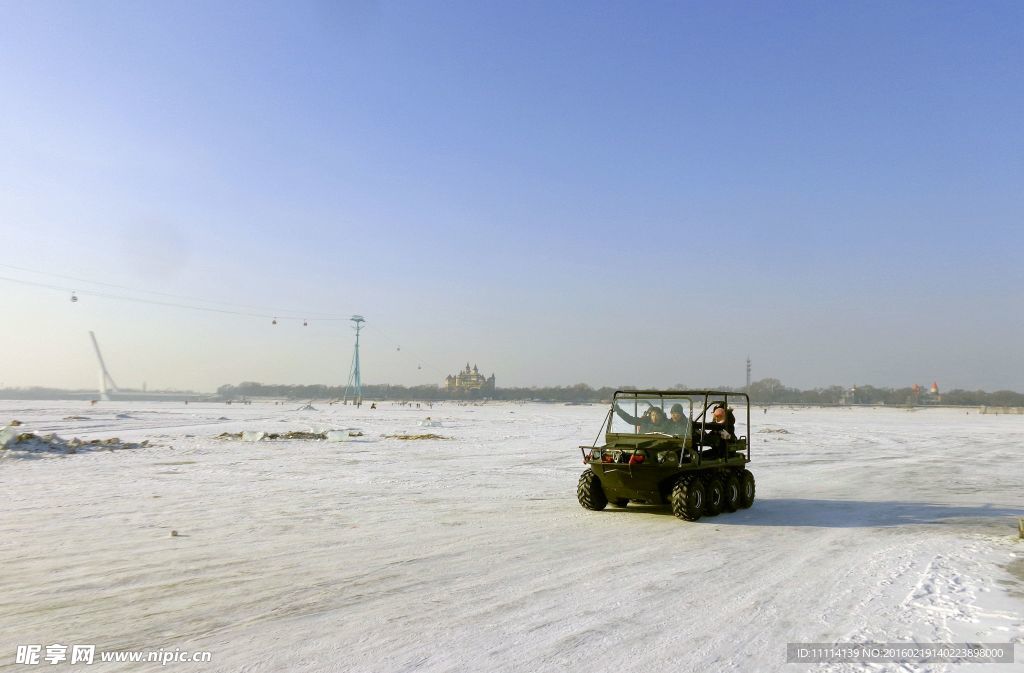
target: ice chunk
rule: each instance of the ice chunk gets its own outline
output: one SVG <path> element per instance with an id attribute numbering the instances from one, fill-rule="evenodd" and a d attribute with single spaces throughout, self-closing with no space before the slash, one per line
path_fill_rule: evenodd
<path id="1" fill-rule="evenodd" d="M 246 441 L 254 442 L 259 441 L 265 438 L 266 433 L 262 431 L 243 431 L 241 434 L 241 440 Z"/>
<path id="2" fill-rule="evenodd" d="M 12 425 L 8 426 L 4 426 L 0 431 L 0 449 L 5 449 L 16 442 L 19 433 L 15 426 Z"/>
<path id="3" fill-rule="evenodd" d="M 363 432 L 358 428 L 340 428 L 342 429 L 326 430 L 324 433 L 326 441 L 351 441 L 355 438 L 363 437 Z"/>

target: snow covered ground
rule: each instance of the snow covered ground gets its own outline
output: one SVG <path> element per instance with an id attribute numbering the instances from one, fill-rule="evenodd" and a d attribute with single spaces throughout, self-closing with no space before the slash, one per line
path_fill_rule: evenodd
<path id="1" fill-rule="evenodd" d="M 376 410 L 314 404 L 317 410 L 297 410 L 298 404 L 62 403 L 0 402 L 0 425 L 17 418 L 28 432 L 151 443 L 146 447 L 43 453 L 0 451 L 0 670 L 158 671 L 160 664 L 16 665 L 18 644 L 96 644 L 98 650 L 211 651 L 212 663 L 170 663 L 166 669 L 188 671 L 674 671 L 1021 671 L 1024 665 L 1024 542 L 1017 543 L 1016 518 L 1024 515 L 1024 416 L 992 416 L 957 410 L 833 409 L 755 410 L 753 455 L 758 497 L 753 508 L 688 524 L 650 506 L 588 513 L 576 503 L 575 486 L 583 467 L 577 445 L 592 442 L 606 410 L 601 406 L 514 405 L 402 407 L 385 402 Z M 787 642 L 1016 642 L 1016 665 L 785 664 Z M 355 427 L 365 434 L 346 442 L 303 440 L 249 442 L 213 438 L 224 431 L 318 431 Z M 387 440 L 383 434 L 443 434 L 448 440 Z M 428 415 L 440 425 L 420 426 Z"/>

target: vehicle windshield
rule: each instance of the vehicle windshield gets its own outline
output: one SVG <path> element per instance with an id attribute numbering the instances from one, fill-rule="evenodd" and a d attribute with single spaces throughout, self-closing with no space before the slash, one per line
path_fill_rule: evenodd
<path id="1" fill-rule="evenodd" d="M 611 419 L 610 432 L 624 434 L 664 434 L 683 437 L 689 436 L 692 421 L 694 404 L 689 396 L 631 394 L 619 392 L 613 402 L 613 413 Z"/>

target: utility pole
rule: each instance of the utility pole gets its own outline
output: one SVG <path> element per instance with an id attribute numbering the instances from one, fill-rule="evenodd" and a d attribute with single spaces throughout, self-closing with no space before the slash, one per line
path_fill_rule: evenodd
<path id="1" fill-rule="evenodd" d="M 751 384 L 751 360 L 748 354 L 746 361 L 746 386 L 745 391 L 749 395 Z"/>
<path id="2" fill-rule="evenodd" d="M 353 393 L 353 402 L 355 406 L 360 406 L 362 402 L 362 393 L 359 350 L 359 340 L 361 328 L 365 320 L 361 315 L 353 315 L 350 319 L 354 324 L 354 329 L 356 334 L 355 345 L 350 374 L 343 396 L 343 404 L 347 404 L 350 389 Z"/>

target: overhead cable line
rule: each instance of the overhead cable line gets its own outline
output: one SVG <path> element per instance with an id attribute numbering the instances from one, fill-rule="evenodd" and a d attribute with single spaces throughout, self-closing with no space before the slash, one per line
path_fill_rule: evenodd
<path id="1" fill-rule="evenodd" d="M 294 310 L 272 309 L 209 300 L 148 290 L 140 290 L 120 285 L 31 269 L 0 263 L 0 267 L 29 273 L 33 273 L 90 284 L 172 298 L 202 302 L 243 309 L 248 307 L 266 312 L 259 312 L 222 308 L 133 296 L 67 286 L 4 276 L 0 276 L 1 281 L 66 293 L 70 294 L 70 301 L 78 303 L 79 295 L 144 304 L 271 320 L 276 325 L 280 321 L 301 321 L 304 326 L 314 322 L 348 322 L 352 317 L 337 317 L 317 312 L 302 312 Z M 404 354 L 411 357 L 419 371 L 427 370 L 431 373 L 439 371 L 436 367 L 419 359 L 415 354 L 407 350 Z M 397 352 L 403 351 L 401 346 L 375 324 L 371 329 L 394 347 Z"/>
<path id="2" fill-rule="evenodd" d="M 346 321 L 350 318 L 316 311 L 304 311 L 293 309 L 283 309 L 249 305 L 175 294 L 137 288 L 61 274 L 0 263 L 0 267 L 8 269 L 58 278 L 134 292 L 172 298 L 247 309 L 252 309 L 269 312 L 279 316 L 290 314 L 292 319 L 299 319 L 310 316 L 320 316 L 313 319 L 320 320 Z M 23 282 L 27 284 L 34 284 L 28 281 L 6 278 L 15 282 Z"/>
<path id="3" fill-rule="evenodd" d="M 376 334 L 392 345 L 397 352 L 403 352 L 404 355 L 411 356 L 411 360 L 416 363 L 418 371 L 424 371 L 424 361 L 416 356 L 416 353 L 407 350 L 403 351 L 401 346 L 391 338 L 377 325 L 370 326 L 368 325 L 365 329 L 373 334 Z M 430 375 L 435 374 L 441 370 L 428 361 L 425 374 Z"/>
<path id="4" fill-rule="evenodd" d="M 1 276 L 0 280 L 14 283 L 70 293 L 73 301 L 77 301 L 77 295 L 91 296 L 154 305 L 196 310 L 224 314 L 279 320 L 290 320 L 308 322 L 321 322 L 346 321 L 350 318 L 305 318 L 280 314 L 258 313 L 200 306 L 106 293 L 88 289 L 84 290 Z"/>

